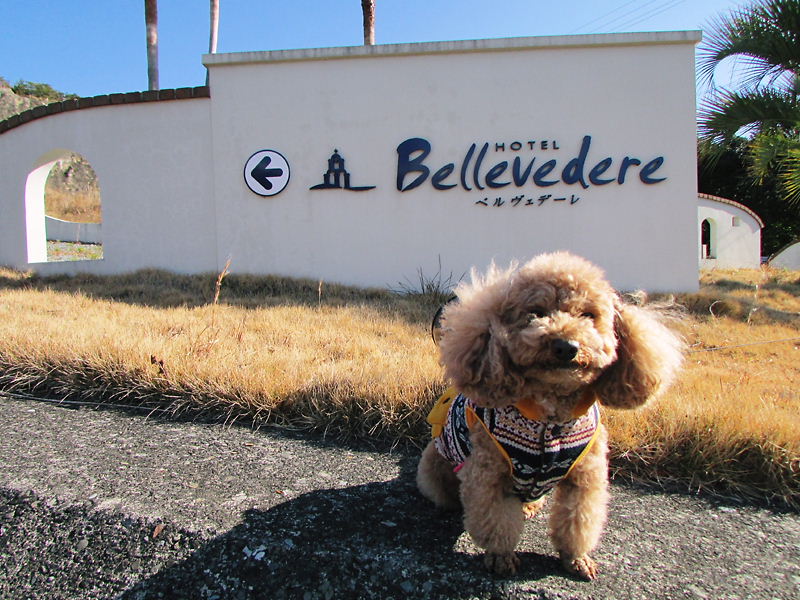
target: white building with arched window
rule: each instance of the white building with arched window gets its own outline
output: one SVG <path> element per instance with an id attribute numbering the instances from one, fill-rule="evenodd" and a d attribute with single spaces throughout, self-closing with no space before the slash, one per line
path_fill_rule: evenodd
<path id="1" fill-rule="evenodd" d="M 755 212 L 743 205 L 728 199 L 701 193 L 698 197 L 698 220 L 699 262 L 700 268 L 759 268 L 761 261 L 761 230 L 765 224 Z"/>

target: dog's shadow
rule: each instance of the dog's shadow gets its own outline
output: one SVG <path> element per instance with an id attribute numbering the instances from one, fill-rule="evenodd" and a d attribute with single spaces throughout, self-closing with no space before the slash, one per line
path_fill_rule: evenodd
<path id="1" fill-rule="evenodd" d="M 378 597 L 429 598 L 434 597 L 462 598 L 473 597 L 481 590 L 489 591 L 508 580 L 491 578 L 484 569 L 480 553 L 465 540 L 460 513 L 438 511 L 417 492 L 411 470 L 407 464 L 399 477 L 390 481 L 309 492 L 267 510 L 252 509 L 244 513 L 242 523 L 204 544 L 189 557 L 164 568 L 119 596 L 126 599 L 163 598 L 355 598 Z M 521 551 L 521 576 L 528 581 L 559 572 L 556 558 Z"/>

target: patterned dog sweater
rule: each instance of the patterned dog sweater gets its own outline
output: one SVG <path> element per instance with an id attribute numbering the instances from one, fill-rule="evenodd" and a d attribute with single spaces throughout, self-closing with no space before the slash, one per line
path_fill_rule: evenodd
<path id="1" fill-rule="evenodd" d="M 525 503 L 541 498 L 569 473 L 576 463 L 583 458 L 596 438 L 600 422 L 599 407 L 593 402 L 586 413 L 567 423 L 554 423 L 528 418 L 516 405 L 500 408 L 483 408 L 453 389 L 449 389 L 440 398 L 428 416 L 435 445 L 439 453 L 459 470 L 472 451 L 469 430 L 475 423 L 480 423 L 489 434 L 508 463 L 513 482 L 513 492 Z"/>

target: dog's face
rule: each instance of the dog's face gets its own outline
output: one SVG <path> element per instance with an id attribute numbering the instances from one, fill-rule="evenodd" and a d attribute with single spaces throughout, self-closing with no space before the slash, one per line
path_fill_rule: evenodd
<path id="1" fill-rule="evenodd" d="M 506 296 L 497 307 L 497 319 L 490 328 L 494 343 L 498 344 L 497 352 L 507 361 L 505 368 L 522 377 L 524 387 L 535 389 L 553 389 L 565 392 L 571 392 L 592 382 L 616 357 L 616 338 L 614 332 L 614 292 L 601 278 L 586 279 L 591 273 L 548 269 L 544 271 L 536 264 L 528 264 L 508 281 Z"/>
<path id="2" fill-rule="evenodd" d="M 564 252 L 538 256 L 521 267 L 503 271 L 492 267 L 484 278 L 473 275 L 473 283 L 460 285 L 456 292 L 459 300 L 446 306 L 442 318 L 441 358 L 447 375 L 462 392 L 483 406 L 505 406 L 524 398 L 547 404 L 547 412 L 561 419 L 570 412 L 571 406 L 553 407 L 552 402 L 577 404 L 590 386 L 606 392 L 605 403 L 620 406 L 641 404 L 660 384 L 662 378 L 653 365 L 653 378 L 631 369 L 636 351 L 646 360 L 646 350 L 657 351 L 657 339 L 649 344 L 646 328 L 667 339 L 668 356 L 677 353 L 678 342 L 658 323 L 645 318 L 641 339 L 625 328 L 625 316 L 638 308 L 623 306 L 601 270 L 582 258 Z M 613 365 L 618 365 L 614 378 L 604 376 Z M 645 384 L 640 393 L 634 387 L 640 383 Z M 625 348 L 619 348 L 622 337 L 626 339 Z M 626 358 L 620 362 L 621 349 Z M 677 366 L 679 357 L 672 360 Z M 638 377 L 641 381 L 628 382 Z"/>

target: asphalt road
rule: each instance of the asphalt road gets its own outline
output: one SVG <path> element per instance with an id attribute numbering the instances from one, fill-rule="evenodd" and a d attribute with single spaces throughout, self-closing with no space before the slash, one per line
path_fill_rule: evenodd
<path id="1" fill-rule="evenodd" d="M 367 452 L 270 430 L 162 420 L 108 410 L 72 409 L 0 396 L 0 599 L 289 598 L 314 598 L 595 599 L 800 599 L 800 515 L 740 505 L 726 505 L 706 499 L 613 485 L 609 522 L 596 557 L 602 570 L 598 581 L 586 583 L 563 574 L 546 538 L 545 521 L 540 517 L 528 523 L 520 548 L 521 570 L 513 579 L 492 578 L 484 572 L 478 550 L 463 532 L 458 515 L 436 511 L 414 487 L 415 455 L 402 452 Z"/>

